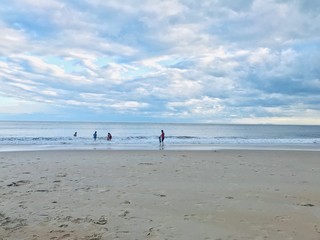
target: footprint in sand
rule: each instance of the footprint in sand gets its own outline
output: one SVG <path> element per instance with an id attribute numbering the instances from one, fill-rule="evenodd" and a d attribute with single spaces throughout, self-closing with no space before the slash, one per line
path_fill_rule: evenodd
<path id="1" fill-rule="evenodd" d="M 139 165 L 153 165 L 153 163 L 145 162 L 141 162 L 143 163 L 139 163 Z"/>
<path id="2" fill-rule="evenodd" d="M 154 196 L 161 197 L 166 197 L 166 195 L 165 194 L 155 193 Z"/>
<path id="3" fill-rule="evenodd" d="M 306 207 L 313 207 L 316 205 L 309 203 L 302 203 L 298 204 L 298 205 Z"/>
<path id="4" fill-rule="evenodd" d="M 95 234 L 88 236 L 85 237 L 85 240 L 101 240 L 102 238 L 102 234 L 99 234 L 95 233 Z"/>
<path id="5" fill-rule="evenodd" d="M 9 187 L 15 187 L 31 183 L 31 181 L 25 180 L 20 180 L 16 182 L 13 182 L 7 185 Z"/>
<path id="6" fill-rule="evenodd" d="M 130 212 L 127 210 L 124 211 L 117 216 L 121 217 L 126 217 Z"/>
<path id="7" fill-rule="evenodd" d="M 108 221 L 107 220 L 105 216 L 101 216 L 98 221 L 93 221 L 94 223 L 99 225 L 103 225 L 107 224 Z"/>
<path id="8" fill-rule="evenodd" d="M 58 177 L 66 177 L 67 175 L 67 173 L 59 173 L 55 176 Z"/>
<path id="9" fill-rule="evenodd" d="M 148 228 L 150 229 L 148 230 L 146 235 L 148 236 L 146 237 L 156 237 L 158 234 L 160 230 L 153 227 L 150 227 L 152 228 Z"/>
<path id="10" fill-rule="evenodd" d="M 14 218 L 8 217 L 4 214 L 0 213 L 0 226 L 5 230 L 17 230 L 27 225 L 26 222 L 28 220 L 24 219 Z"/>

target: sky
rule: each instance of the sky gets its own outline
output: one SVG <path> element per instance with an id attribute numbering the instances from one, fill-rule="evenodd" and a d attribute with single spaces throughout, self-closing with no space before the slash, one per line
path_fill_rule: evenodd
<path id="1" fill-rule="evenodd" d="M 320 124 L 320 2 L 312 0 L 88 0 L 11 0 L 0 2 L 0 120 L 53 121 L 147 122 L 282 124 Z"/>

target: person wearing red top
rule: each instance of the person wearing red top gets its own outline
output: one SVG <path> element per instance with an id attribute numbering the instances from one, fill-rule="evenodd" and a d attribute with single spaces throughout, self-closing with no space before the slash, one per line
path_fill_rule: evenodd
<path id="1" fill-rule="evenodd" d="M 163 146 L 165 135 L 165 134 L 163 130 L 161 130 L 161 135 L 159 136 L 159 140 L 160 144 L 162 144 Z"/>

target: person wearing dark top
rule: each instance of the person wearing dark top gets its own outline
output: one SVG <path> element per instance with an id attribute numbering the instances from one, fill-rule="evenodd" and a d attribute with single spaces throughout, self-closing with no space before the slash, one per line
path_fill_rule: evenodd
<path id="1" fill-rule="evenodd" d="M 95 131 L 93 135 L 94 141 L 96 141 L 97 137 L 97 131 Z"/>
<path id="2" fill-rule="evenodd" d="M 112 136 L 111 133 L 108 133 L 107 137 L 107 141 L 111 141 L 112 140 Z"/>

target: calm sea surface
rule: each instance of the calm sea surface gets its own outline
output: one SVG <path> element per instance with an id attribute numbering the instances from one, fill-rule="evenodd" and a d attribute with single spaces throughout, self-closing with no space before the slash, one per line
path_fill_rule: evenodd
<path id="1" fill-rule="evenodd" d="M 274 148 L 286 146 L 286 147 L 320 149 L 320 125 L 314 126 L 292 125 L 247 125 L 225 124 L 185 124 L 155 123 L 108 123 L 86 122 L 0 122 L 0 150 L 21 149 L 49 149 L 53 148 L 80 149 L 90 149 L 94 148 L 103 149 L 159 149 L 158 137 L 162 128 L 165 132 L 166 136 L 164 149 L 201 149 L 236 148 L 267 147 Z M 106 136 L 109 131 L 114 136 L 111 142 L 106 141 Z M 96 141 L 93 140 L 93 132 L 97 130 L 98 136 Z M 77 131 L 77 137 L 72 136 Z"/>

